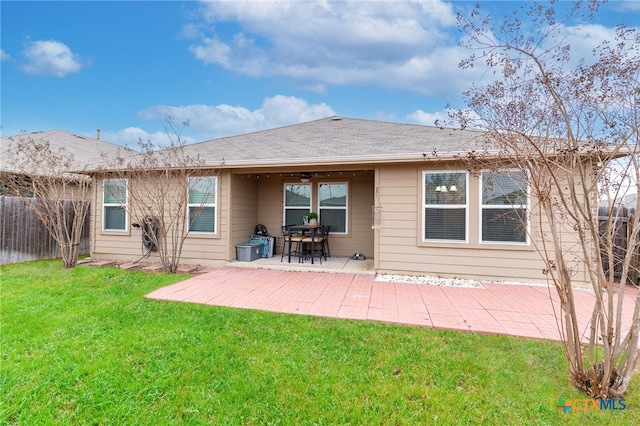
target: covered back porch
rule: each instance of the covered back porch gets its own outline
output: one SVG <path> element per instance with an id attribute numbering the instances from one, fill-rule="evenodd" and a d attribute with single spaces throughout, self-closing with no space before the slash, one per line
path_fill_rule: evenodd
<path id="1" fill-rule="evenodd" d="M 374 258 L 374 230 L 372 226 L 372 208 L 375 204 L 375 171 L 373 167 L 342 169 L 315 167 L 305 167 L 304 169 L 240 170 L 229 171 L 229 245 L 230 261 L 235 259 L 235 245 L 247 242 L 258 224 L 265 225 L 270 236 L 276 239 L 276 256 L 279 262 L 284 245 L 282 237 L 282 226 L 302 224 L 303 216 L 310 212 L 316 212 L 319 216 L 319 223 L 332 225 L 329 240 L 331 257 L 344 258 L 350 257 L 355 253 L 360 253 L 370 260 Z"/>

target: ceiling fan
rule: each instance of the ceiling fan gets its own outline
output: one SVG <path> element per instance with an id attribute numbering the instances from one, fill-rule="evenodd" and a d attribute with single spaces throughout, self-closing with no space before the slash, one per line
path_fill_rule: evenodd
<path id="1" fill-rule="evenodd" d="M 307 172 L 303 172 L 301 173 L 300 174 L 300 180 L 302 183 L 306 183 L 310 182 L 311 176 L 311 174 Z"/>

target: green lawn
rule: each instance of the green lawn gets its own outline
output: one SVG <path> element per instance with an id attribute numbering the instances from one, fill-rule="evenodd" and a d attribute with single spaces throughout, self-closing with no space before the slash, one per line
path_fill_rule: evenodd
<path id="1" fill-rule="evenodd" d="M 25 425 L 74 424 L 196 425 L 203 424 L 363 425 L 472 424 L 640 424 L 640 402 L 637 379 L 632 384 L 624 411 L 571 411 L 565 415 L 555 407 L 559 397 L 567 399 L 583 398 L 569 386 L 561 345 L 554 343 L 366 322 L 307 317 L 148 300 L 143 296 L 155 289 L 183 279 L 188 275 L 155 275 L 112 268 L 81 267 L 63 271 L 58 260 L 1 267 L 1 366 L 0 423 Z"/>

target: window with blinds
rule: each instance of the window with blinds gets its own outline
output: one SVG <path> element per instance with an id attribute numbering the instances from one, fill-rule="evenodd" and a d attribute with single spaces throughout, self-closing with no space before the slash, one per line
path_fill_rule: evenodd
<path id="1" fill-rule="evenodd" d="M 125 231 L 127 228 L 127 204 L 128 200 L 127 187 L 127 181 L 120 179 L 103 180 L 103 230 L 108 231 Z"/>
<path id="2" fill-rule="evenodd" d="M 303 223 L 303 217 L 306 217 L 311 211 L 311 184 L 303 183 L 298 184 L 285 184 L 284 211 L 284 225 L 299 225 Z"/>
<path id="3" fill-rule="evenodd" d="M 464 172 L 424 172 L 423 182 L 424 186 L 423 210 L 424 214 L 423 221 L 423 241 L 443 241 L 466 242 L 468 237 L 468 196 L 467 192 L 468 184 L 468 174 Z"/>
<path id="4" fill-rule="evenodd" d="M 520 171 L 503 171 L 499 172 L 482 172 L 481 241 L 492 243 L 513 243 L 528 244 L 527 236 L 529 203 L 528 190 L 524 173 Z"/>
<path id="5" fill-rule="evenodd" d="M 318 190 L 319 204 L 319 215 L 320 223 L 324 225 L 331 225 L 331 233 L 347 233 L 348 199 L 348 187 L 347 183 L 321 183 Z"/>
<path id="6" fill-rule="evenodd" d="M 189 178 L 188 201 L 188 220 L 190 232 L 207 233 L 216 233 L 216 227 L 217 188 L 217 179 L 214 175 L 210 177 L 203 177 Z"/>

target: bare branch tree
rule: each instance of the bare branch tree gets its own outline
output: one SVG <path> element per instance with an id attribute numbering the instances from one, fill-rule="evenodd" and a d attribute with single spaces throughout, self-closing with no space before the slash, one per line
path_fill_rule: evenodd
<path id="1" fill-rule="evenodd" d="M 559 296 L 562 314 L 559 322 L 571 378 L 575 386 L 594 398 L 619 398 L 624 394 L 639 362 L 638 343 L 640 328 L 640 296 L 636 298 L 634 311 L 622 313 L 625 285 L 631 275 L 637 277 L 637 257 L 640 232 L 637 197 L 623 256 L 616 242 L 620 219 L 614 204 L 624 190 L 623 180 L 639 182 L 640 96 L 640 37 L 635 30 L 621 26 L 617 28 L 615 40 L 604 40 L 593 52 L 593 57 L 572 61 L 570 47 L 563 38 L 564 21 L 559 20 L 555 2 L 534 4 L 523 21 L 516 12 L 496 24 L 477 7 L 467 18 L 459 14 L 459 26 L 467 36 L 462 44 L 474 52 L 459 65 L 464 69 L 480 64 L 488 67 L 495 79 L 485 84 L 475 84 L 465 95 L 471 111 L 457 111 L 450 116 L 464 127 L 470 126 L 486 130 L 487 137 L 485 151 L 470 153 L 463 159 L 472 171 L 515 169 L 521 171 L 531 192 L 532 212 L 525 220 L 535 219 L 535 226 L 531 226 L 531 239 L 546 265 L 544 272 Z M 573 281 L 578 274 L 584 274 L 596 295 L 587 339 L 583 336 L 578 321 L 573 293 Z M 577 2 L 566 18 L 584 22 L 599 9 L 599 1 Z M 598 215 L 598 201 L 606 193 L 609 204 L 604 218 Z M 618 165 L 617 176 L 612 176 L 609 164 L 617 158 L 625 158 Z M 620 278 L 613 275 L 617 263 L 622 265 Z M 631 325 L 626 330 L 622 323 L 631 315 Z"/>
<path id="2" fill-rule="evenodd" d="M 69 173 L 72 170 L 78 168 L 73 155 L 63 148 L 53 149 L 48 139 L 39 139 L 23 134 L 9 139 L 10 149 L 6 150 L 6 168 L 2 174 L 2 186 L 8 195 L 21 197 L 44 225 L 60 247 L 64 267 L 71 268 L 76 266 L 80 252 L 80 242 L 84 224 L 90 209 L 91 179 L 85 175 Z"/>
<path id="3" fill-rule="evenodd" d="M 185 240 L 201 215 L 206 211 L 206 206 L 215 195 L 216 185 L 210 178 L 216 175 L 216 171 L 211 169 L 203 170 L 205 162 L 199 155 L 191 156 L 186 151 L 186 143 L 180 133 L 189 122 L 184 122 L 179 130 L 170 116 L 165 118 L 165 131 L 169 139 L 169 144 L 165 146 L 157 146 L 151 141 L 140 141 L 140 154 L 132 157 L 128 151 L 123 149 L 114 157 L 105 157 L 104 178 L 121 182 L 126 184 L 105 187 L 131 218 L 133 224 L 142 228 L 142 236 L 145 243 L 146 257 L 157 251 L 164 272 L 173 273 L 177 272 Z"/>

